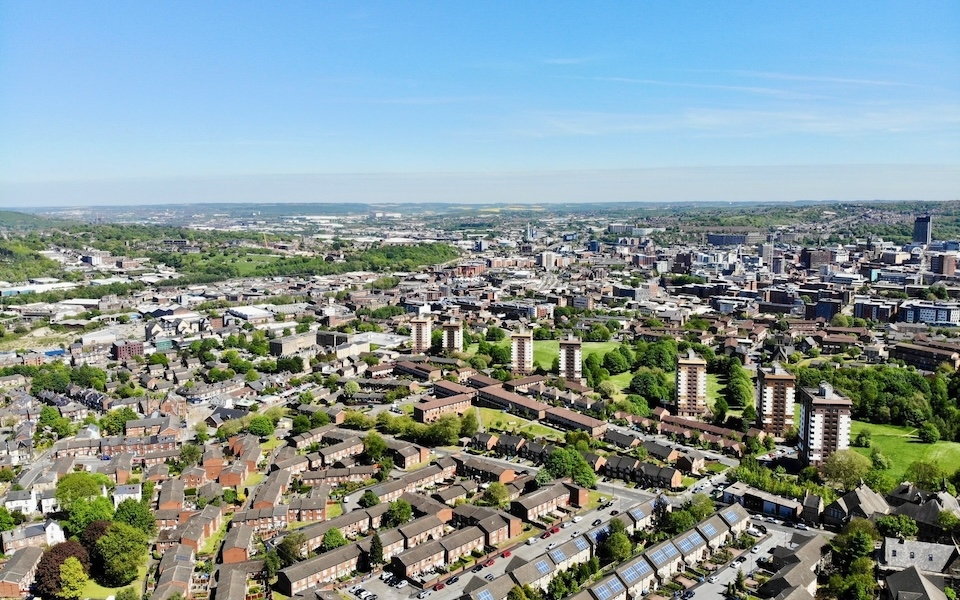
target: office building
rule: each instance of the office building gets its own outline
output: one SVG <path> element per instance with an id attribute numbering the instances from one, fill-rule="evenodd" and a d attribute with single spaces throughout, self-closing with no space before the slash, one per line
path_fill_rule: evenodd
<path id="1" fill-rule="evenodd" d="M 572 381 L 581 382 L 582 376 L 582 344 L 581 340 L 571 336 L 566 339 L 559 342 L 559 376 L 568 381 Z"/>
<path id="2" fill-rule="evenodd" d="M 956 253 L 938 253 L 932 255 L 930 259 L 930 270 L 934 273 L 951 277 L 956 275 Z"/>
<path id="3" fill-rule="evenodd" d="M 683 417 L 701 417 L 707 412 L 706 395 L 707 380 L 706 361 L 690 348 L 686 356 L 678 356 L 676 376 L 676 415 Z"/>
<path id="4" fill-rule="evenodd" d="M 795 398 L 795 377 L 784 369 L 779 363 L 774 363 L 771 368 L 758 368 L 757 403 L 757 426 L 767 433 L 779 437 L 784 437 L 786 431 L 793 426 L 793 422 Z"/>
<path id="5" fill-rule="evenodd" d="M 443 324 L 443 342 L 442 346 L 444 351 L 449 352 L 463 352 L 463 335 L 461 323 L 457 321 Z"/>
<path id="6" fill-rule="evenodd" d="M 534 369 L 533 364 L 533 337 L 532 332 L 526 331 L 513 333 L 511 337 L 511 363 L 513 372 L 520 374 L 525 374 L 532 373 Z"/>
<path id="7" fill-rule="evenodd" d="M 837 393 L 829 383 L 821 382 L 818 388 L 801 388 L 799 392 L 801 407 L 800 440 L 800 459 L 803 464 L 819 466 L 836 451 L 849 448 L 850 437 L 852 401 L 847 397 Z"/>
<path id="8" fill-rule="evenodd" d="M 916 243 L 928 245 L 932 242 L 932 216 L 928 215 L 915 218 L 912 242 Z"/>
<path id="9" fill-rule="evenodd" d="M 428 351 L 431 346 L 431 321 L 429 318 L 420 316 L 411 320 L 411 346 L 413 353 L 423 353 Z"/>

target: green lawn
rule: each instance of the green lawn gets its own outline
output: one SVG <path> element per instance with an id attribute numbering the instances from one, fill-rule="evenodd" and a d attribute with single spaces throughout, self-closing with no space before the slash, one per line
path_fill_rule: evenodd
<path id="1" fill-rule="evenodd" d="M 284 440 L 276 438 L 272 438 L 265 442 L 261 443 L 261 449 L 265 451 L 269 451 L 283 445 L 285 442 Z"/>
<path id="2" fill-rule="evenodd" d="M 220 543 L 224 538 L 232 517 L 223 518 L 223 522 L 216 532 L 205 541 L 198 554 L 214 554 L 217 550 Z"/>
<path id="3" fill-rule="evenodd" d="M 551 368 L 554 358 L 559 356 L 559 340 L 534 340 L 534 362 L 539 365 L 548 370 Z M 606 353 L 620 346 L 620 342 L 584 342 L 582 348 L 584 360 L 590 354 L 599 354 L 601 358 Z M 465 349 L 465 353 L 471 356 L 476 354 L 478 350 L 478 344 L 471 344 Z M 510 340 L 508 338 L 492 345 L 510 347 Z"/>
<path id="4" fill-rule="evenodd" d="M 920 443 L 915 436 L 916 428 L 871 424 L 859 421 L 854 421 L 851 428 L 851 442 L 862 431 L 866 430 L 871 432 L 871 448 L 854 448 L 854 450 L 869 457 L 873 447 L 877 449 L 892 462 L 890 476 L 897 482 L 904 480 L 904 473 L 911 463 L 921 460 L 935 464 L 951 473 L 960 463 L 960 443 L 943 441 L 932 444 Z"/>
<path id="5" fill-rule="evenodd" d="M 484 429 L 489 429 L 493 427 L 509 430 L 515 428 L 519 431 L 528 432 L 538 437 L 546 437 L 556 439 L 562 439 L 563 434 L 559 431 L 525 419 L 516 415 L 508 414 L 496 409 L 481 407 L 479 409 L 481 422 Z M 499 422 L 499 426 L 495 425 Z"/>
<path id="6" fill-rule="evenodd" d="M 343 515 L 343 508 L 342 504 L 338 502 L 339 503 L 327 504 L 327 520 Z"/>
<path id="7" fill-rule="evenodd" d="M 121 590 L 127 587 L 132 587 L 135 591 L 138 597 L 143 588 L 143 582 L 146 575 L 147 567 L 144 563 L 138 570 L 138 575 L 136 579 L 128 585 L 115 588 L 110 588 L 104 587 L 98 584 L 92 579 L 88 581 L 83 591 L 83 597 L 89 599 L 105 599 L 116 595 Z"/>
<path id="8" fill-rule="evenodd" d="M 610 496 L 595 490 L 589 490 L 588 493 L 589 500 L 588 504 L 586 508 L 587 511 L 592 510 L 596 508 L 603 503 L 610 499 Z"/>
<path id="9" fill-rule="evenodd" d="M 248 254 L 244 257 L 242 257 L 232 263 L 238 270 L 241 276 L 247 276 L 252 275 L 259 266 L 270 264 L 279 259 L 281 256 L 266 254 Z"/>
<path id="10" fill-rule="evenodd" d="M 720 396 L 720 392 L 723 387 L 719 379 L 719 375 L 707 373 L 707 405 L 712 410 L 716 399 Z"/>
<path id="11" fill-rule="evenodd" d="M 258 471 L 258 472 L 253 473 L 244 481 L 243 486 L 246 487 L 252 487 L 262 482 L 265 477 L 263 473 Z"/>

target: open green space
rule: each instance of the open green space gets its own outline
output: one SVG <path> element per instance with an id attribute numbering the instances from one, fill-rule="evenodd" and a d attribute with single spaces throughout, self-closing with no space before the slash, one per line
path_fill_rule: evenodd
<path id="1" fill-rule="evenodd" d="M 83 591 L 83 597 L 88 599 L 95 600 L 105 599 L 109 597 L 115 597 L 119 591 L 127 587 L 131 587 L 136 591 L 138 596 L 143 588 L 143 584 L 147 569 L 146 563 L 138 569 L 138 576 L 134 581 L 127 585 L 114 588 L 110 588 L 104 587 L 98 584 L 92 579 L 88 581 Z"/>
<path id="2" fill-rule="evenodd" d="M 586 508 L 587 511 L 595 509 L 612 497 L 608 494 L 604 494 L 596 490 L 589 490 L 588 495 L 589 500 Z"/>
<path id="3" fill-rule="evenodd" d="M 508 414 L 500 410 L 490 408 L 480 407 L 479 409 L 481 423 L 484 429 L 488 430 L 492 428 L 509 431 L 514 430 L 518 432 L 527 432 L 537 437 L 545 437 L 555 439 L 561 439 L 564 435 L 559 431 L 512 414 Z"/>
<path id="4" fill-rule="evenodd" d="M 872 424 L 860 421 L 853 421 L 851 428 L 851 441 L 862 431 L 869 431 L 871 435 L 871 448 L 854 448 L 854 450 L 869 457 L 873 448 L 877 448 L 881 453 L 891 461 L 890 476 L 897 482 L 903 481 L 905 470 L 915 461 L 924 461 L 937 465 L 951 473 L 960 465 L 960 443 L 943 441 L 932 444 L 921 443 L 916 436 L 916 428 Z"/>
<path id="5" fill-rule="evenodd" d="M 243 486 L 249 488 L 254 486 L 262 482 L 265 477 L 263 473 L 258 471 L 251 474 L 248 477 L 243 483 Z"/>
<path id="6" fill-rule="evenodd" d="M 239 257 L 231 261 L 238 270 L 241 276 L 249 276 L 255 273 L 258 267 L 272 263 L 279 259 L 280 255 L 264 254 L 248 254 L 245 256 Z"/>
<path id="7" fill-rule="evenodd" d="M 341 516 L 343 513 L 343 507 L 341 503 L 337 502 L 332 504 L 328 503 L 327 508 L 327 520 L 337 517 Z"/>
<path id="8" fill-rule="evenodd" d="M 232 516 L 228 516 L 222 520 L 222 524 L 214 534 L 207 539 L 201 548 L 199 554 L 204 554 L 209 555 L 215 553 L 224 537 L 232 519 Z"/>

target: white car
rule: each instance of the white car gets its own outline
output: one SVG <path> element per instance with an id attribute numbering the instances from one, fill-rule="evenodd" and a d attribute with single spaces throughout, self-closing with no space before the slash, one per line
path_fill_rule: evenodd
<path id="1" fill-rule="evenodd" d="M 417 594 L 417 599 L 422 600 L 427 597 L 431 594 L 431 590 L 424 590 Z"/>
<path id="2" fill-rule="evenodd" d="M 718 579 L 719 579 L 718 576 L 714 575 L 709 577 L 708 577 L 707 581 L 710 583 L 717 583 Z"/>
<path id="3" fill-rule="evenodd" d="M 404 588 L 408 585 L 408 581 L 406 580 L 402 580 L 394 587 L 399 590 Z"/>
<path id="4" fill-rule="evenodd" d="M 574 523 L 578 523 L 582 521 L 583 517 L 581 516 L 574 516 L 572 520 Z"/>

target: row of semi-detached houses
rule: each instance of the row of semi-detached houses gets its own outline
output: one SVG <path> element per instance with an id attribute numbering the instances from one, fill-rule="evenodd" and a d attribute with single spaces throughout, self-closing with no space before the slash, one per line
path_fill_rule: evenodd
<path id="1" fill-rule="evenodd" d="M 696 527 L 648 549 L 641 555 L 619 565 L 613 572 L 573 598 L 580 600 L 635 600 L 657 589 L 690 566 L 696 565 L 746 529 L 749 516 L 740 506 L 732 506 L 721 510 L 699 523 Z M 487 583 L 466 588 L 461 600 L 504 600 L 515 585 L 528 585 L 546 591 L 551 580 L 561 571 L 586 561 L 596 554 L 598 547 L 610 533 L 610 524 L 605 524 L 565 543 Z M 649 527 L 654 523 L 657 508 L 656 499 L 632 508 L 617 517 L 630 532 Z"/>

